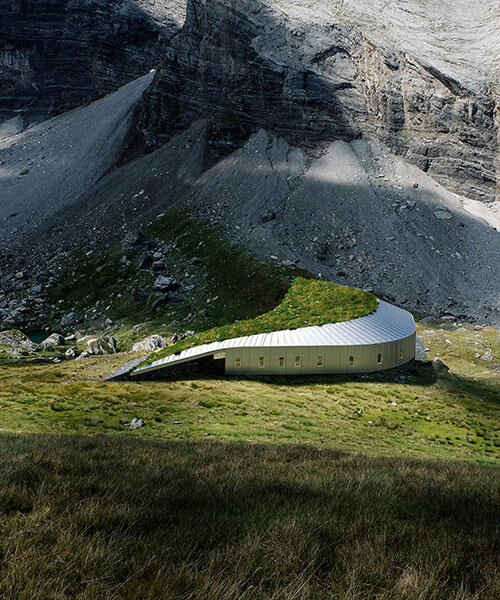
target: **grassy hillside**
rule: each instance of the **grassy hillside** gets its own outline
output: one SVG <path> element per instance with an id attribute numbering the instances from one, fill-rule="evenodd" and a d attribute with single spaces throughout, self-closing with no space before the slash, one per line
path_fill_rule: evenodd
<path id="1" fill-rule="evenodd" d="M 465 327 L 453 332 L 427 325 L 417 327 L 433 357 L 439 356 L 451 369 L 436 376 L 431 368 L 421 367 L 412 372 L 358 376 L 234 379 L 198 376 L 178 381 L 103 383 L 102 376 L 124 361 L 124 354 L 42 365 L 13 359 L 0 361 L 0 430 L 0 597 L 10 600 L 262 600 L 452 600 L 496 600 L 500 594 L 499 536 L 500 378 L 498 363 L 481 359 L 488 350 L 494 358 L 500 356 L 500 339 L 497 330 Z M 143 417 L 147 426 L 132 432 L 123 426 L 134 417 Z"/>
<path id="2" fill-rule="evenodd" d="M 278 266 L 261 261 L 244 248 L 228 242 L 219 228 L 191 217 L 182 210 L 172 210 L 166 215 L 157 219 L 144 232 L 147 239 L 156 244 L 156 250 L 165 251 L 166 272 L 154 272 L 140 267 L 145 251 L 123 250 L 121 243 L 106 252 L 96 249 L 90 249 L 66 259 L 59 267 L 56 284 L 49 290 L 49 298 L 62 311 L 74 310 L 87 317 L 87 327 L 96 315 L 107 317 L 129 329 L 131 325 L 147 320 L 153 325 L 176 322 L 186 328 L 198 330 L 256 316 L 275 307 L 282 299 L 294 277 L 303 272 L 293 267 Z M 156 308 L 152 306 L 161 294 L 154 292 L 153 283 L 159 274 L 173 275 L 183 288 L 189 287 L 189 292 L 182 292 L 178 301 L 165 303 Z M 133 289 L 144 289 L 149 298 L 141 300 L 134 299 Z"/>
<path id="3" fill-rule="evenodd" d="M 6 600 L 49 600 L 72 598 L 91 600 L 329 600 L 333 599 L 366 600 L 496 600 L 500 595 L 500 577 L 498 557 L 498 469 L 465 463 L 424 462 L 410 459 L 370 458 L 311 447 L 172 442 L 118 439 L 110 437 L 26 436 L 0 435 L 0 505 L 2 516 L 0 596 Z"/>
<path id="4" fill-rule="evenodd" d="M 361 451 L 369 454 L 495 461 L 500 453 L 500 374 L 497 367 L 476 357 L 489 349 L 494 356 L 500 356 L 500 341 L 496 330 L 475 331 L 471 328 L 453 332 L 427 326 L 418 328 L 430 349 L 430 357 L 438 355 L 450 366 L 451 372 L 435 376 L 431 368 L 421 368 L 405 374 L 383 373 L 375 375 L 237 379 L 208 377 L 200 373 L 191 378 L 174 381 L 157 381 L 104 383 L 101 379 L 128 358 L 122 354 L 48 365 L 5 360 L 0 371 L 0 401 L 3 431 L 104 434 L 182 440 L 202 440 L 206 438 L 232 442 L 268 442 L 276 444 L 302 443 L 338 449 Z M 141 416 L 147 426 L 131 434 L 121 423 Z"/>
<path id="5" fill-rule="evenodd" d="M 253 318 L 214 328 L 186 338 L 151 354 L 140 366 L 144 366 L 171 354 L 199 345 L 238 337 L 270 332 L 351 320 L 374 312 L 377 306 L 377 300 L 371 293 L 326 281 L 322 281 L 297 277 L 278 306 L 266 313 Z"/>

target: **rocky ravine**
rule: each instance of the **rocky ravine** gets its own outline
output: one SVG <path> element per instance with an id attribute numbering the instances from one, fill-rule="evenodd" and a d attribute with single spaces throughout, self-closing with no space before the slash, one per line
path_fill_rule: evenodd
<path id="1" fill-rule="evenodd" d="M 0 122 L 11 120 L 9 130 L 21 130 L 26 125 L 81 105 L 112 91 L 145 73 L 157 64 L 166 51 L 169 40 L 181 27 L 185 14 L 185 0 L 8 0 L 2 3 L 2 17 L 0 21 Z"/>

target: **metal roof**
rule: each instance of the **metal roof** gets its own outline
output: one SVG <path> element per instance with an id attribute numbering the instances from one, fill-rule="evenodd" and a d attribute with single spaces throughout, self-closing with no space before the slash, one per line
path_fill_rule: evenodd
<path id="1" fill-rule="evenodd" d="M 200 358 L 218 352 L 241 347 L 260 347 L 265 348 L 276 347 L 319 346 L 347 346 L 364 345 L 384 343 L 403 339 L 415 333 L 416 329 L 413 317 L 409 312 L 386 302 L 379 300 L 377 309 L 372 314 L 348 321 L 330 324 L 300 328 L 293 330 L 284 330 L 228 339 L 223 341 L 200 345 L 160 359 L 146 366 L 133 371 L 132 375 Z"/>

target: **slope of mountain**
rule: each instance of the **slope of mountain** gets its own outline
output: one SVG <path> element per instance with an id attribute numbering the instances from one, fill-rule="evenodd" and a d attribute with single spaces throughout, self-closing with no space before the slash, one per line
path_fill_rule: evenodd
<path id="1" fill-rule="evenodd" d="M 20 268 L 33 273 L 48 260 L 69 260 L 68 252 L 87 247 L 107 247 L 121 242 L 127 231 L 145 228 L 158 214 L 185 205 L 195 214 L 224 227 L 230 239 L 242 242 L 270 261 L 290 261 L 322 277 L 371 289 L 378 295 L 424 313 L 450 314 L 493 322 L 500 322 L 499 202 L 496 198 L 498 147 L 498 38 L 495 34 L 496 4 L 487 0 L 479 17 L 466 2 L 433 4 L 412 0 L 395 5 L 379 0 L 356 2 L 257 0 L 188 0 L 184 25 L 169 25 L 169 14 L 179 24 L 182 4 L 174 1 L 140 5 L 142 15 L 153 13 L 155 24 L 166 18 L 170 41 L 152 43 L 162 62 L 150 84 L 150 75 L 91 105 L 4 139 L 1 161 L 3 202 L 0 208 L 0 236 L 7 244 L 1 267 L 11 277 Z M 131 137 L 131 130 L 144 139 L 149 154 L 118 161 Z M 139 10 L 138 2 L 107 3 L 112 10 Z M 112 72 L 130 73 L 118 51 Z M 80 78 L 67 72 L 69 85 L 77 98 Z M 67 6 L 76 23 L 82 18 L 72 3 Z M 44 111 L 43 99 L 35 94 L 32 104 Z M 140 18 L 135 24 L 147 37 Z M 4 286 L 17 290 L 16 280 Z M 49 170 L 42 166 L 52 156 Z M 89 57 L 100 54 L 87 48 Z M 71 33 L 62 28 L 63 40 Z M 103 20 L 114 20 L 104 11 Z"/>
<path id="2" fill-rule="evenodd" d="M 98 101 L 42 123 L 14 136 L 0 140 L 0 176 L 2 201 L 0 207 L 0 248 L 12 242 L 25 244 L 24 236 L 29 236 L 36 227 L 45 222 L 59 209 L 74 202 L 96 182 L 117 160 L 131 126 L 133 115 L 133 107 L 154 76 L 151 72 Z"/>
<path id="3" fill-rule="evenodd" d="M 493 201 L 495 194 L 498 130 L 494 115 L 499 96 L 497 76 L 499 39 L 494 30 L 496 3 L 487 1 L 479 21 L 474 6 L 460 1 L 458 12 L 454 2 L 443 2 L 438 7 L 415 0 L 397 6 L 380 0 L 369 2 L 284 2 L 280 0 L 243 0 L 231 2 L 189 0 L 185 25 L 172 41 L 169 51 L 139 111 L 142 129 L 152 142 L 160 143 L 197 117 L 229 112 L 249 127 L 262 126 L 281 135 L 291 143 L 316 152 L 335 139 L 352 140 L 365 136 L 376 137 L 452 190 L 479 200 Z"/>
<path id="4" fill-rule="evenodd" d="M 112 91 L 145 73 L 159 62 L 171 37 L 180 29 L 185 15 L 185 0 L 9 0 L 2 3 L 2 16 L 0 23 L 0 122 L 17 116 L 21 118 L 20 127 L 76 107 Z"/>

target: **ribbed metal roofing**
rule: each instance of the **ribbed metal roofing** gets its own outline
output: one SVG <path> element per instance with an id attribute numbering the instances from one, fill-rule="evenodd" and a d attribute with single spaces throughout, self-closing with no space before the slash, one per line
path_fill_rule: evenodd
<path id="1" fill-rule="evenodd" d="M 379 300 L 377 309 L 372 314 L 349 321 L 301 328 L 293 330 L 284 330 L 229 339 L 223 341 L 200 345 L 160 359 L 144 367 L 136 369 L 132 374 L 153 370 L 166 366 L 200 358 L 215 353 L 239 347 L 263 347 L 332 346 L 349 346 L 375 344 L 390 342 L 405 338 L 415 333 L 416 329 L 413 316 L 407 311 L 383 301 Z"/>

